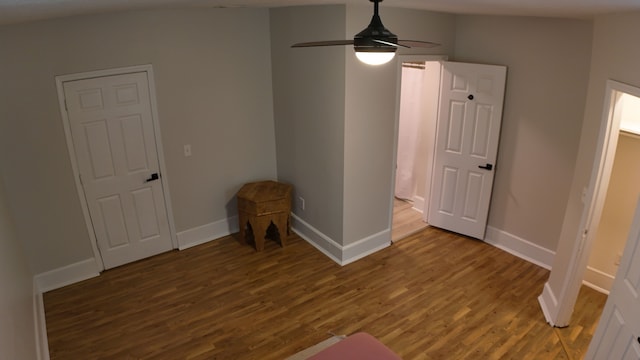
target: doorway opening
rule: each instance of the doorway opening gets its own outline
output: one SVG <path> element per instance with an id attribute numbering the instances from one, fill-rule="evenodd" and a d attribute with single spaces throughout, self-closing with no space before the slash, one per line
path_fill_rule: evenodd
<path id="1" fill-rule="evenodd" d="M 427 227 L 427 199 L 429 198 L 431 171 L 433 160 L 437 114 L 440 71 L 439 60 L 445 60 L 445 57 L 423 56 L 404 56 L 400 58 L 399 75 L 398 113 L 396 147 L 396 165 L 394 175 L 394 192 L 392 222 L 392 242 L 402 239 Z"/>
<path id="2" fill-rule="evenodd" d="M 640 268 L 637 261 L 640 238 L 640 205 L 636 201 L 640 192 L 637 184 L 640 177 L 640 167 L 637 163 L 638 148 L 640 144 L 640 95 L 632 95 L 626 92 L 613 90 L 611 116 L 615 117 L 619 116 L 620 134 L 615 152 L 615 158 L 600 223 L 599 234 L 603 224 L 608 223 L 607 212 L 620 211 L 616 216 L 620 217 L 620 236 L 610 231 L 606 235 L 613 240 L 618 240 L 623 247 L 615 261 L 619 267 L 615 272 L 615 279 L 603 310 L 598 313 L 600 320 L 586 355 L 585 359 L 616 358 L 640 358 L 640 351 L 638 347 L 639 317 L 637 312 Z M 590 263 L 599 250 L 597 237 L 594 241 Z M 625 186 L 620 176 L 635 182 Z"/>
<path id="3" fill-rule="evenodd" d="M 612 287 L 614 278 L 620 262 L 632 221 L 637 198 L 640 194 L 640 165 L 637 161 L 640 156 L 640 98 L 624 92 L 616 95 L 617 101 L 615 106 L 620 110 L 620 129 L 617 136 L 617 145 L 613 151 L 613 162 L 608 185 L 604 195 L 604 202 L 601 216 L 596 230 L 584 280 L 585 284 L 603 293 L 608 294 Z M 617 135 L 613 132 L 612 137 Z"/>
<path id="4" fill-rule="evenodd" d="M 640 89 L 614 81 L 608 80 L 605 98 L 603 116 L 589 188 L 583 189 L 583 200 L 585 205 L 570 256 L 567 260 L 569 266 L 559 276 L 563 285 L 555 301 L 548 301 L 553 291 L 547 285 L 539 299 L 549 323 L 555 327 L 568 326 L 583 281 L 589 286 L 607 292 L 615 277 L 618 263 L 627 240 L 633 211 L 640 192 L 637 185 L 626 188 L 624 184 L 630 175 L 639 176 L 640 168 L 637 164 L 637 153 L 631 152 L 640 145 Z M 610 217 L 614 218 L 617 234 L 608 234 L 598 241 L 598 236 L 612 226 Z M 605 208 L 608 201 L 613 211 L 622 211 L 617 214 L 607 214 Z M 632 209 L 628 210 L 629 206 L 617 200 L 620 196 L 626 197 L 624 203 L 630 200 Z M 628 156 L 632 157 L 633 165 L 629 165 Z M 617 174 L 617 168 L 621 168 L 621 173 Z M 616 194 L 617 190 L 622 190 L 622 194 Z M 614 235 L 617 239 L 611 240 Z"/>
<path id="5" fill-rule="evenodd" d="M 505 66 L 454 62 L 432 59 L 401 59 L 399 69 L 398 118 L 396 131 L 395 162 L 393 181 L 393 199 L 407 200 L 413 203 L 412 207 L 422 211 L 422 220 L 434 226 L 479 239 L 484 239 L 495 172 L 494 166 L 497 155 L 507 70 Z"/>

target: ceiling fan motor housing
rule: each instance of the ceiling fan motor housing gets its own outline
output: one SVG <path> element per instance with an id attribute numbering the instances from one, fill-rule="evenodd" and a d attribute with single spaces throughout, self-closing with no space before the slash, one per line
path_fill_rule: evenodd
<path id="1" fill-rule="evenodd" d="M 354 36 L 354 47 L 356 52 L 395 52 L 398 47 L 390 44 L 398 44 L 398 37 L 385 28 L 378 14 L 378 1 L 372 0 L 374 3 L 374 14 L 368 27 Z"/>

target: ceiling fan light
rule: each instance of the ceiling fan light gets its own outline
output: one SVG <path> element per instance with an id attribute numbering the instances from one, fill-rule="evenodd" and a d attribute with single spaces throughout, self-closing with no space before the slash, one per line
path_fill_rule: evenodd
<path id="1" fill-rule="evenodd" d="M 369 65 L 382 65 L 387 63 L 393 59 L 395 55 L 395 52 L 374 52 L 368 51 L 364 52 L 360 51 L 356 51 L 356 57 L 362 62 Z"/>

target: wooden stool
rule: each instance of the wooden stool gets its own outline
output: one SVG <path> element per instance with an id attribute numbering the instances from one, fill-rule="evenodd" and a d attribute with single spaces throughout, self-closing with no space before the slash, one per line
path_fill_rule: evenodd
<path id="1" fill-rule="evenodd" d="M 291 209 L 291 196 L 292 186 L 287 184 L 280 183 L 273 181 L 263 181 L 245 184 L 238 192 L 237 195 L 239 218 L 240 237 L 242 242 L 247 242 L 247 231 L 249 227 L 253 230 L 253 239 L 257 251 L 263 250 L 264 246 L 264 240 L 274 235 L 273 233 L 277 233 L 281 246 L 284 247 L 287 235 L 289 234 L 289 220 Z M 275 227 L 275 231 L 269 231 L 272 223 Z"/>

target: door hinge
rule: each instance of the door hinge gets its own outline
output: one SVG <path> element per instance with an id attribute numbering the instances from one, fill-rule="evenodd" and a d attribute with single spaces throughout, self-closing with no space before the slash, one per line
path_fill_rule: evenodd
<path id="1" fill-rule="evenodd" d="M 584 229 L 583 233 L 581 237 L 581 240 L 579 245 L 578 254 L 581 254 L 584 248 L 584 244 L 585 245 L 589 229 Z"/>

